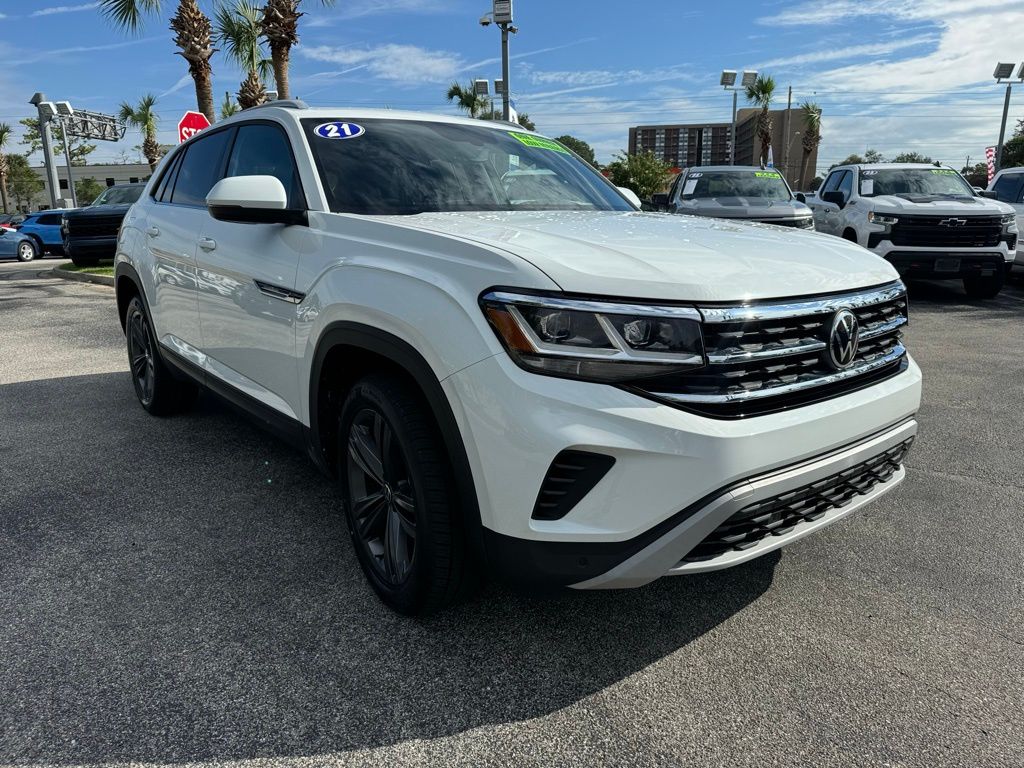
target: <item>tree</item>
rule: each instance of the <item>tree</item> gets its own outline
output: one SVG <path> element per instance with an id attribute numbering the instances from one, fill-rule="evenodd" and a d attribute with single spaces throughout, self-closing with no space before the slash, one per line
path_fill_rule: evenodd
<path id="1" fill-rule="evenodd" d="M 822 109 L 817 103 L 806 101 L 801 104 L 800 109 L 802 114 L 804 126 L 802 141 L 802 158 L 798 184 L 801 190 L 805 188 L 804 184 L 806 177 L 810 158 L 821 142 L 821 125 Z"/>
<path id="2" fill-rule="evenodd" d="M 0 199 L 2 199 L 3 213 L 9 213 L 9 198 L 7 182 L 8 181 L 9 165 L 6 154 L 6 145 L 10 139 L 12 130 L 10 125 L 6 123 L 0 123 Z"/>
<path id="3" fill-rule="evenodd" d="M 643 200 L 649 200 L 653 194 L 664 189 L 671 177 L 670 166 L 651 152 L 641 153 L 632 155 L 620 152 L 605 169 L 608 177 L 616 186 L 626 187 L 632 190 Z"/>
<path id="4" fill-rule="evenodd" d="M 213 46 L 211 21 L 199 7 L 197 0 L 178 0 L 177 10 L 170 20 L 170 29 L 175 35 L 174 41 L 179 49 L 178 54 L 185 59 L 194 82 L 198 109 L 213 123 L 215 118 L 212 90 L 212 69 L 210 60 L 216 50 Z M 99 7 L 102 13 L 120 29 L 133 33 L 141 29 L 145 15 L 160 11 L 163 0 L 99 0 Z"/>
<path id="5" fill-rule="evenodd" d="M 220 115 L 221 119 L 225 119 L 234 115 L 241 111 L 241 107 L 231 98 L 231 94 L 229 92 L 225 92 L 225 97 L 220 109 Z"/>
<path id="6" fill-rule="evenodd" d="M 1017 124 L 1013 136 L 1014 138 L 1024 136 L 1024 118 L 1022 118 L 1017 120 Z"/>
<path id="7" fill-rule="evenodd" d="M 885 162 L 884 158 L 881 153 L 874 149 L 869 149 L 866 151 L 863 159 L 864 163 L 871 164 L 880 163 Z"/>
<path id="8" fill-rule="evenodd" d="M 157 139 L 157 125 L 159 118 L 154 109 L 157 99 L 153 94 L 146 94 L 134 108 L 129 102 L 121 102 L 119 109 L 119 116 L 126 124 L 139 129 L 143 135 L 142 149 L 151 170 L 155 170 L 162 156 Z"/>
<path id="9" fill-rule="evenodd" d="M 262 30 L 271 52 L 272 64 L 279 99 L 290 99 L 289 69 L 291 48 L 299 42 L 297 31 L 299 18 L 303 15 L 299 10 L 301 0 L 267 0 L 263 9 Z M 334 0 L 320 0 L 322 5 L 330 6 L 334 5 Z"/>
<path id="10" fill-rule="evenodd" d="M 986 162 L 980 162 L 970 166 L 964 166 L 960 172 L 972 186 L 985 187 L 988 185 L 988 166 Z"/>
<path id="11" fill-rule="evenodd" d="M 849 165 L 863 164 L 866 162 L 865 158 L 855 153 L 848 156 L 840 162 L 830 165 L 829 171 L 838 166 Z"/>
<path id="12" fill-rule="evenodd" d="M 769 111 L 776 86 L 774 79 L 768 75 L 758 75 L 754 83 L 746 87 L 745 91 L 748 102 L 753 105 L 762 108 L 757 120 L 757 135 L 761 142 L 760 165 L 767 166 L 769 151 L 771 145 L 772 121 Z"/>
<path id="13" fill-rule="evenodd" d="M 556 140 L 574 152 L 591 165 L 597 167 L 596 157 L 593 149 L 587 142 L 570 135 L 564 135 L 556 138 Z"/>
<path id="14" fill-rule="evenodd" d="M 923 155 L 917 152 L 906 152 L 896 155 L 891 162 L 896 163 L 920 163 L 933 164 L 936 162 L 931 158 Z"/>
<path id="15" fill-rule="evenodd" d="M 1024 133 L 1005 142 L 1003 146 L 1002 161 L 1001 168 L 1017 167 L 1024 166 Z"/>
<path id="16" fill-rule="evenodd" d="M 22 138 L 20 143 L 30 147 L 28 155 L 42 150 L 42 141 L 38 118 L 25 118 L 19 122 L 24 128 Z M 87 156 L 96 150 L 96 145 L 86 143 L 82 139 L 72 136 L 70 148 L 72 166 L 86 165 Z M 64 144 L 64 131 L 59 122 L 51 122 L 51 136 L 53 137 L 52 150 L 56 156 L 58 163 L 62 163 L 65 157 Z"/>
<path id="17" fill-rule="evenodd" d="M 517 113 L 517 124 L 526 129 L 532 131 L 536 131 L 536 126 L 530 119 L 528 113 Z M 479 115 L 479 118 L 485 120 L 492 120 L 499 121 L 503 120 L 503 112 L 497 109 L 493 110 L 489 110 Z"/>
<path id="18" fill-rule="evenodd" d="M 223 46 L 228 57 L 247 73 L 237 94 L 239 108 L 246 109 L 264 103 L 266 99 L 265 79 L 270 74 L 272 63 L 266 57 L 261 42 L 263 13 L 257 5 L 249 0 L 235 0 L 235 5 L 218 5 L 215 15 L 216 37 L 218 43 Z"/>
<path id="19" fill-rule="evenodd" d="M 8 166 L 8 180 L 9 192 L 14 199 L 16 210 L 25 211 L 35 196 L 44 189 L 44 183 L 32 169 L 26 156 L 19 154 L 6 155 Z"/>
<path id="20" fill-rule="evenodd" d="M 94 179 L 96 178 L 87 177 L 82 179 L 76 180 L 75 187 L 76 197 L 80 205 L 88 205 L 98 197 L 106 188 Z"/>
<path id="21" fill-rule="evenodd" d="M 449 103 L 455 103 L 461 109 L 465 110 L 470 118 L 479 118 L 484 111 L 489 108 L 489 103 L 488 99 L 475 93 L 471 84 L 467 87 L 463 87 L 458 82 L 453 82 L 447 92 L 446 96 Z"/>

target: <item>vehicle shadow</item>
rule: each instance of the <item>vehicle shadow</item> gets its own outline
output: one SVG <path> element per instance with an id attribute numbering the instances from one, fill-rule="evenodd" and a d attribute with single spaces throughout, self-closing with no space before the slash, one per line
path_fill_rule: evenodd
<path id="1" fill-rule="evenodd" d="M 1024 301 L 1024 281 L 1015 275 L 1011 275 L 1000 294 L 992 299 L 973 299 L 967 296 L 960 281 L 955 280 L 941 281 L 905 280 L 911 305 L 918 308 L 941 307 L 945 310 L 972 312 L 979 310 L 994 314 L 1007 313 L 1020 314 L 1022 310 L 1021 302 Z"/>
<path id="2" fill-rule="evenodd" d="M 691 642 L 755 601 L 772 583 L 777 553 L 728 572 L 662 580 L 640 590 L 528 596 L 491 584 L 469 602 L 424 621 L 405 620 L 384 608 L 366 586 L 347 539 L 334 491 L 305 458 L 263 434 L 208 396 L 193 413 L 171 419 L 150 418 L 137 405 L 125 373 L 37 381 L 0 386 L 0 634 L 0 763 L 57 764 L 194 761 L 322 754 L 455 734 L 478 726 L 529 719 L 556 711 L 622 680 Z"/>

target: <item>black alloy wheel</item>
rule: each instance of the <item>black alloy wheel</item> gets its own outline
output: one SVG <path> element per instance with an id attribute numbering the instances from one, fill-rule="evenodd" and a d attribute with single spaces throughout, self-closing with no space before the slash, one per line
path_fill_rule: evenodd
<path id="1" fill-rule="evenodd" d="M 130 368 L 134 387 L 140 403 L 148 410 L 153 404 L 156 376 L 154 350 L 148 320 L 141 305 L 135 299 L 129 309 L 126 325 L 127 344 Z"/>
<path id="2" fill-rule="evenodd" d="M 355 415 L 350 427 L 346 460 L 350 507 L 355 537 L 368 555 L 368 560 L 382 580 L 393 587 L 400 587 L 411 574 L 416 553 L 417 539 L 416 504 L 410 472 L 391 426 L 378 410 L 365 407 Z"/>

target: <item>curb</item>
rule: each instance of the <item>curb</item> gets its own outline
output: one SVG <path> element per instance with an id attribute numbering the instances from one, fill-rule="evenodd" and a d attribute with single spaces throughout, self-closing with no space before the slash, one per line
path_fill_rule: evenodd
<path id="1" fill-rule="evenodd" d="M 73 281 L 90 283 L 112 287 L 115 287 L 115 278 L 111 276 L 93 274 L 76 272 L 65 270 L 59 267 L 56 267 L 51 270 L 51 274 L 57 277 Z"/>

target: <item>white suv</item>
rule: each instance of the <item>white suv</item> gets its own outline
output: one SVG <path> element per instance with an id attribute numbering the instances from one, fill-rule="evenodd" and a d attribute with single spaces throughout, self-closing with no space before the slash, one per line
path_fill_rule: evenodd
<path id="1" fill-rule="evenodd" d="M 528 584 L 592 588 L 638 586 L 662 576 L 718 569 L 749 560 L 833 522 L 898 485 L 916 426 L 922 376 L 900 342 L 907 315 L 905 291 L 891 266 L 849 243 L 812 233 L 637 211 L 628 198 L 562 145 L 508 124 L 390 111 L 308 109 L 300 102 L 276 102 L 219 123 L 171 152 L 125 220 L 116 257 L 117 295 L 137 397 L 149 412 L 163 416 L 188 405 L 199 384 L 235 402 L 280 435 L 306 449 L 319 467 L 340 482 L 355 550 L 371 585 L 389 605 L 406 614 L 438 609 L 487 572 Z"/>
<path id="2" fill-rule="evenodd" d="M 925 164 L 902 163 L 839 166 L 831 171 L 814 196 L 806 199 L 813 211 L 816 230 L 856 242 L 892 263 L 902 276 L 936 279 L 962 279 L 967 294 L 973 298 L 992 298 L 999 293 L 1015 256 L 1018 231 L 1012 207 L 976 194 L 967 181 L 954 169 Z"/>

